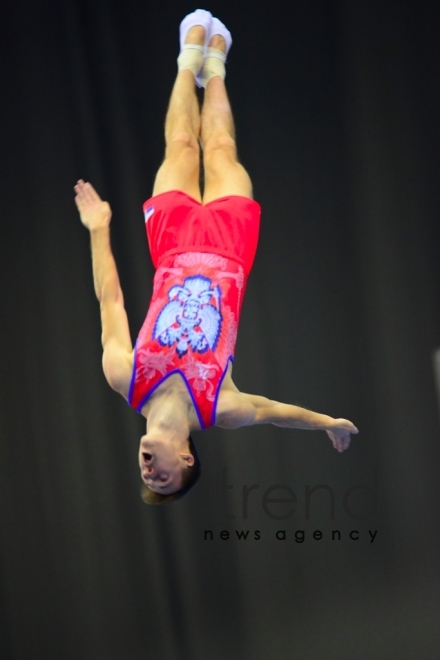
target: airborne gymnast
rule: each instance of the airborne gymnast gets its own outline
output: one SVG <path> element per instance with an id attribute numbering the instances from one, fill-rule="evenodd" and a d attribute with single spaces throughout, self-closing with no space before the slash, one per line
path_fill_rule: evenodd
<path id="1" fill-rule="evenodd" d="M 224 82 L 226 57 L 233 41 L 227 28 L 207 11 L 198 9 L 184 18 L 180 26 L 180 51 L 177 74 L 170 100 L 165 123 L 165 158 L 157 173 L 152 195 L 143 206 L 149 247 L 155 271 L 152 297 L 147 314 L 133 350 L 122 292 L 110 242 L 111 209 L 90 184 L 80 180 L 75 187 L 75 200 L 82 222 L 90 232 L 95 292 L 100 303 L 102 327 L 103 369 L 109 385 L 146 419 L 146 432 L 140 440 L 139 460 L 145 503 L 158 504 L 180 499 L 196 483 L 200 475 L 200 462 L 190 433 L 214 426 L 230 429 L 265 423 L 282 427 L 325 431 L 338 452 L 346 450 L 358 429 L 347 419 L 337 419 L 296 406 L 239 391 L 232 380 L 232 366 L 240 313 L 247 282 L 257 247 L 261 207 L 253 198 L 250 177 L 237 158 L 233 118 Z M 200 190 L 200 149 L 203 149 L 204 191 Z M 204 88 L 203 106 L 200 112 L 195 85 Z"/>

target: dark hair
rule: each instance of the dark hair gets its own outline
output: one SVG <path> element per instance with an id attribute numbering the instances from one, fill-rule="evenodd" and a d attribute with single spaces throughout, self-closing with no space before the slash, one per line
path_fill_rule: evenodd
<path id="1" fill-rule="evenodd" d="M 141 497 L 145 503 L 155 505 L 168 503 L 179 500 L 183 497 L 195 486 L 199 479 L 201 474 L 201 464 L 195 445 L 191 436 L 189 436 L 188 439 L 189 450 L 194 458 L 194 465 L 182 468 L 182 487 L 176 492 L 168 494 L 161 494 L 154 491 L 144 484 L 141 490 Z"/>

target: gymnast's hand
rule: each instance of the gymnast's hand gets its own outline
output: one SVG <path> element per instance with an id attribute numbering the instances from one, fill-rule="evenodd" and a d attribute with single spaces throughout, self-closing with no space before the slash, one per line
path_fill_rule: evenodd
<path id="1" fill-rule="evenodd" d="M 331 440 L 334 447 L 338 452 L 342 452 L 349 448 L 351 438 L 351 434 L 355 434 L 360 433 L 353 423 L 348 420 L 340 418 L 341 419 L 334 419 L 331 425 L 325 430 Z"/>
<path id="2" fill-rule="evenodd" d="M 75 202 L 79 212 L 82 223 L 92 232 L 109 226 L 111 218 L 111 209 L 108 202 L 102 201 L 92 185 L 80 179 L 73 189 L 76 191 Z"/>

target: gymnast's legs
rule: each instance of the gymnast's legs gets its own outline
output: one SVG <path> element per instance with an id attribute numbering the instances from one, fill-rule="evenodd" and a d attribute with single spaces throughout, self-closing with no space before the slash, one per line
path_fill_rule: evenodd
<path id="1" fill-rule="evenodd" d="M 227 48 L 231 41 L 228 31 L 217 19 L 210 20 L 209 12 L 198 11 L 183 20 L 181 30 L 186 21 L 189 27 L 183 38 L 185 45 L 178 60 L 179 69 L 170 99 L 165 125 L 165 158 L 157 173 L 152 196 L 177 189 L 205 204 L 217 198 L 232 195 L 252 197 L 252 187 L 249 175 L 237 159 L 233 118 L 224 80 L 225 70 L 223 62 Z M 205 90 L 203 106 L 201 114 L 195 87 L 196 76 Z M 200 146 L 203 150 L 204 182 L 203 198 L 200 188 Z M 198 13 L 204 25 L 197 25 Z M 204 58 L 204 45 L 207 41 L 208 50 Z"/>

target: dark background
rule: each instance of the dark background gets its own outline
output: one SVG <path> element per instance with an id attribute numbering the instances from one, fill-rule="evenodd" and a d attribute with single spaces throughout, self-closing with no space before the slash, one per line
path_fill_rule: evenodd
<path id="1" fill-rule="evenodd" d="M 146 245 L 141 207 L 163 156 L 163 120 L 176 66 L 179 22 L 194 4 L 129 0 L 5 0 L 1 8 L 2 102 L 1 143 L 0 516 L 1 657 L 10 659 L 135 660 L 157 657 L 173 660 L 273 659 L 432 659 L 440 657 L 439 576 L 439 424 L 432 356 L 440 341 L 439 116 L 439 10 L 436 2 L 324 2 L 212 2 L 205 6 L 229 25 L 235 41 L 229 58 L 227 81 L 236 120 L 240 157 L 253 178 L 255 197 L 263 206 L 261 241 L 243 310 L 234 375 L 239 388 L 353 420 L 361 431 L 346 454 L 335 453 L 325 434 L 261 427 L 228 432 L 212 429 L 195 437 L 203 462 L 203 479 L 187 499 L 167 507 L 148 507 L 141 502 L 137 449 L 145 424 L 106 384 L 101 368 L 99 309 L 93 293 L 88 234 L 78 219 L 71 188 L 79 177 L 91 180 L 113 209 L 112 238 L 134 338 L 147 310 L 153 271 Z M 294 513 L 287 504 L 262 505 L 264 491 L 278 483 L 292 488 L 298 500 Z M 312 495 L 310 510 L 306 509 L 306 486 L 326 485 Z M 254 486 L 245 511 L 242 500 L 242 486 Z M 238 540 L 234 530 L 250 530 L 247 540 Z M 306 530 L 304 543 L 295 541 L 296 530 Z M 204 541 L 204 530 L 213 530 L 214 540 Z M 230 489 L 221 487 L 224 468 Z M 378 530 L 373 544 L 367 530 Z M 286 541 L 274 537 L 283 528 Z M 336 528 L 342 540 L 330 538 Z"/>

